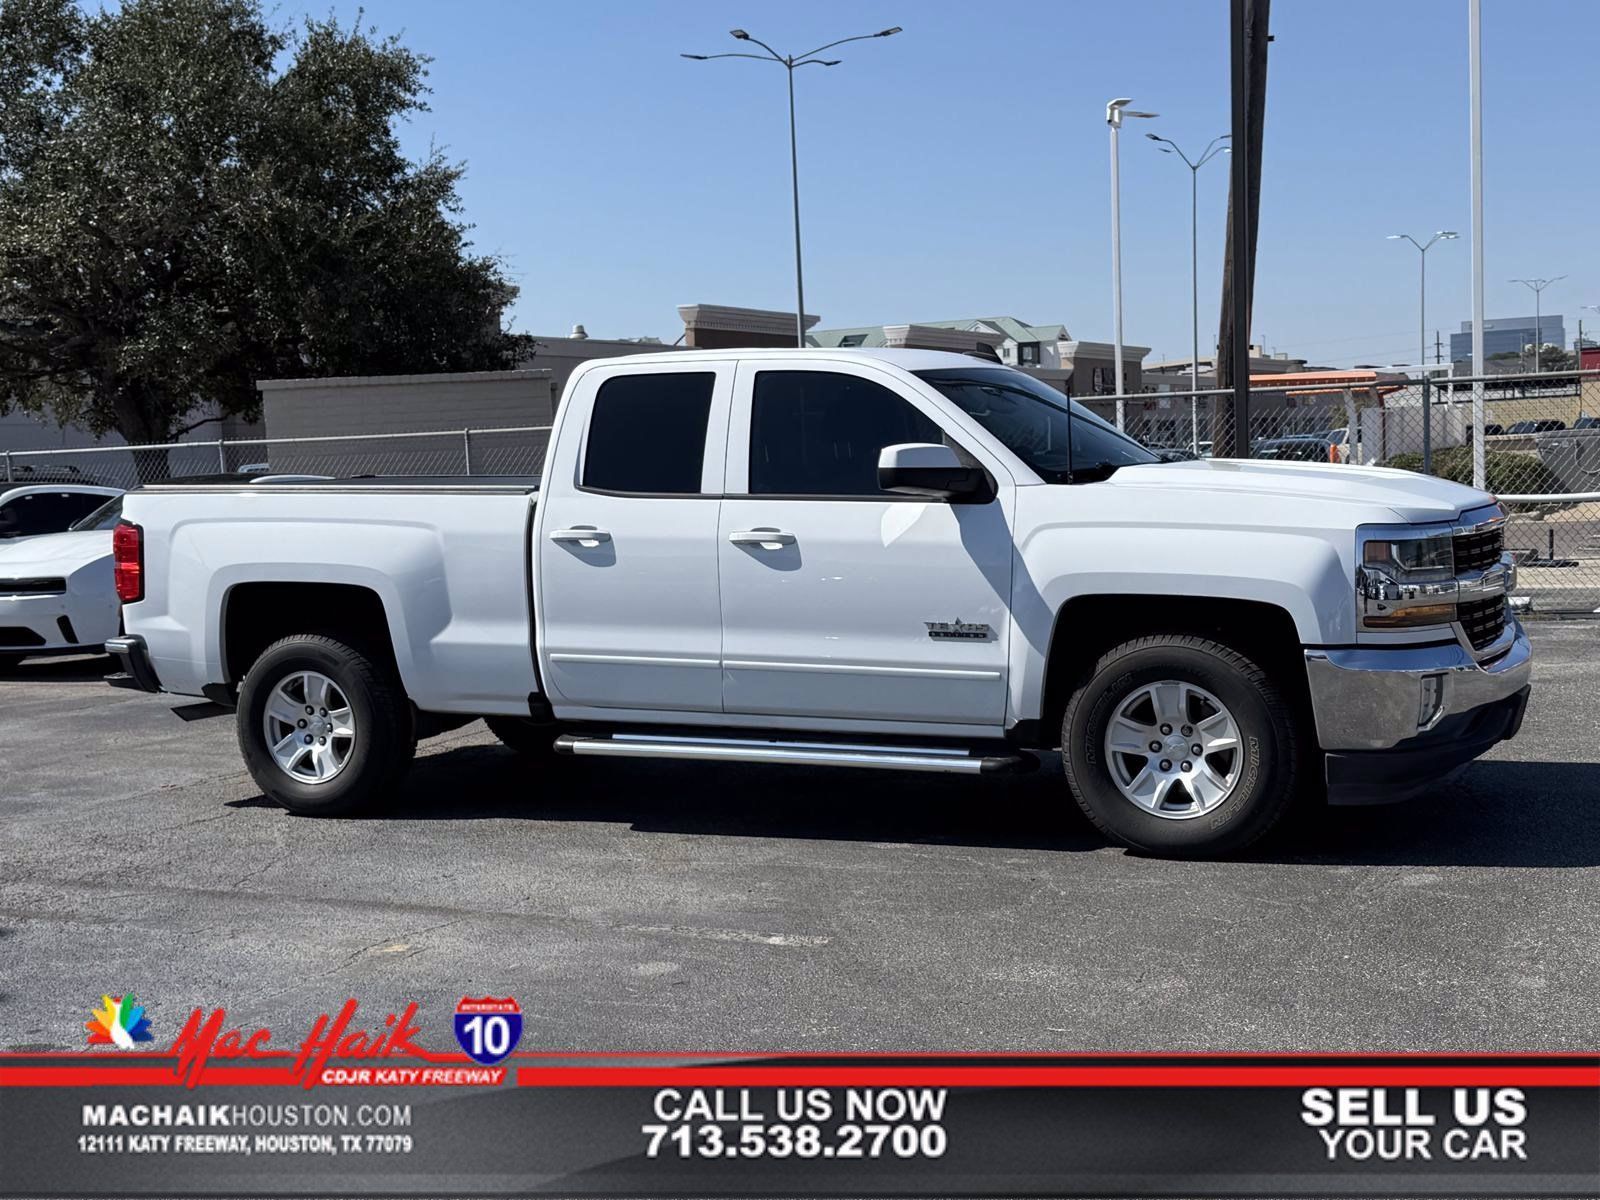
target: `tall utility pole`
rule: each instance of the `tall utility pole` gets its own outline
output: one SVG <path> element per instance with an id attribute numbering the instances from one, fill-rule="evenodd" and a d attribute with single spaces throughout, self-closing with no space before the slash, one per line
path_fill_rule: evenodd
<path id="1" fill-rule="evenodd" d="M 1250 449 L 1249 414 L 1249 339 L 1258 221 L 1266 84 L 1270 0 L 1230 0 L 1232 123 L 1232 171 L 1228 215 L 1228 250 L 1225 262 L 1217 357 L 1218 388 L 1232 388 L 1232 457 L 1248 457 Z"/>
<path id="2" fill-rule="evenodd" d="M 1147 138 L 1158 143 L 1162 152 L 1177 155 L 1191 171 L 1191 274 L 1192 312 L 1191 391 L 1197 395 L 1191 396 L 1192 432 L 1192 449 L 1198 450 L 1198 281 L 1198 232 L 1197 182 L 1199 169 L 1217 155 L 1230 153 L 1228 148 L 1219 144 L 1232 136 L 1225 134 L 1213 139 L 1196 160 L 1191 160 L 1175 142 L 1153 133 L 1146 133 Z"/>
<path id="3" fill-rule="evenodd" d="M 1486 485 L 1486 454 L 1484 442 L 1485 406 L 1482 378 L 1485 370 L 1484 353 L 1484 250 L 1481 75 L 1481 0 L 1468 0 L 1469 14 L 1469 140 L 1470 144 L 1472 319 L 1472 375 L 1478 381 L 1473 384 L 1473 486 L 1482 491 Z"/>
<path id="4" fill-rule="evenodd" d="M 734 52 L 713 55 L 681 54 L 683 58 L 699 61 L 734 57 L 774 62 L 787 68 L 793 224 L 795 255 L 795 279 L 797 292 L 796 325 L 797 347 L 805 347 L 805 312 L 799 205 L 794 73 L 797 68 L 807 65 L 836 66 L 842 60 L 824 60 L 814 57 L 824 51 L 846 43 L 885 37 L 901 32 L 901 27 L 896 26 L 873 34 L 840 39 L 799 55 L 781 55 L 769 46 L 740 28 L 729 31 L 733 38 L 762 47 L 766 54 Z"/>
<path id="5" fill-rule="evenodd" d="M 1425 367 L 1427 342 L 1425 313 L 1426 297 L 1426 252 L 1435 243 L 1442 240 L 1455 240 L 1459 235 L 1453 231 L 1438 231 L 1424 245 L 1408 234 L 1399 234 L 1387 235 L 1389 240 L 1406 240 L 1419 250 L 1420 270 L 1419 303 L 1419 320 L 1420 338 L 1418 367 Z"/>
<path id="6" fill-rule="evenodd" d="M 1514 279 L 1510 282 L 1519 282 L 1529 287 L 1535 293 L 1536 305 L 1535 335 L 1533 340 L 1534 354 L 1534 374 L 1540 373 L 1540 351 L 1543 341 L 1542 316 L 1542 291 L 1551 284 L 1567 277 L 1563 275 L 1548 279 Z"/>
<path id="7" fill-rule="evenodd" d="M 1120 430 L 1125 426 L 1123 317 L 1121 276 L 1119 135 L 1123 120 L 1128 117 L 1149 119 L 1159 114 L 1128 109 L 1131 98 L 1119 98 L 1109 101 L 1106 107 L 1106 119 L 1110 133 L 1111 211 L 1114 350 L 1115 404 L 1115 423 Z"/>

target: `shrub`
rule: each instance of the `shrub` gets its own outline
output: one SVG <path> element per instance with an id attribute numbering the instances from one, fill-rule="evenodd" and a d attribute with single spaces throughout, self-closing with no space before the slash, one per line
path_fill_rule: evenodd
<path id="1" fill-rule="evenodd" d="M 1498 494 L 1559 493 L 1567 490 L 1556 475 L 1538 458 L 1528 455 L 1490 450 L 1485 453 L 1486 490 Z M 1432 456 L 1433 474 L 1438 477 L 1470 485 L 1472 481 L 1472 450 L 1469 445 L 1436 450 Z M 1379 465 L 1418 472 L 1422 471 L 1422 454 L 1409 452 L 1392 456 Z"/>

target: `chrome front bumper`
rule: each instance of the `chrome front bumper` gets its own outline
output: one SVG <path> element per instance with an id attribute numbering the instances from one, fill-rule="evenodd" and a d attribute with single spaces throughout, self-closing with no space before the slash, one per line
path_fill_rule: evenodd
<path id="1" fill-rule="evenodd" d="M 1527 688 L 1531 673 L 1531 649 L 1525 633 L 1516 618 L 1509 618 L 1500 640 L 1477 659 L 1461 644 L 1420 647 L 1369 647 L 1305 650 L 1307 673 L 1319 744 L 1326 751 L 1385 750 L 1427 733 L 1449 718 L 1501 701 Z"/>

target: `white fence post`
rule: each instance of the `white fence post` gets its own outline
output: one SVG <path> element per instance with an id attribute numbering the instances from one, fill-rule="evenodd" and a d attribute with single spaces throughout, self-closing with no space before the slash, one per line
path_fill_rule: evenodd
<path id="1" fill-rule="evenodd" d="M 469 476 L 473 475 L 471 443 L 471 429 L 463 429 L 463 443 L 465 474 Z"/>

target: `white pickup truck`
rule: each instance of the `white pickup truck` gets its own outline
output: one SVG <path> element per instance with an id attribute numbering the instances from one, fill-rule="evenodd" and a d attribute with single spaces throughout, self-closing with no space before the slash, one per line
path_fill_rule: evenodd
<path id="1" fill-rule="evenodd" d="M 1408 795 L 1517 732 L 1529 693 L 1530 645 L 1505 603 L 1514 575 L 1493 496 L 1405 471 L 1288 462 L 1164 461 L 1032 376 L 962 355 L 919 351 L 729 350 L 676 352 L 587 362 L 572 375 L 555 418 L 543 479 L 401 478 L 190 486 L 179 480 L 129 493 L 114 546 L 126 635 L 107 644 L 124 662 L 123 683 L 235 707 L 242 754 L 262 791 L 297 813 L 342 814 L 392 791 L 420 736 L 478 717 L 517 751 L 986 773 L 1027 769 L 1059 747 L 1071 796 L 1108 836 L 1157 854 L 1208 855 L 1233 851 L 1264 834 L 1299 795 L 1364 804 Z"/>

